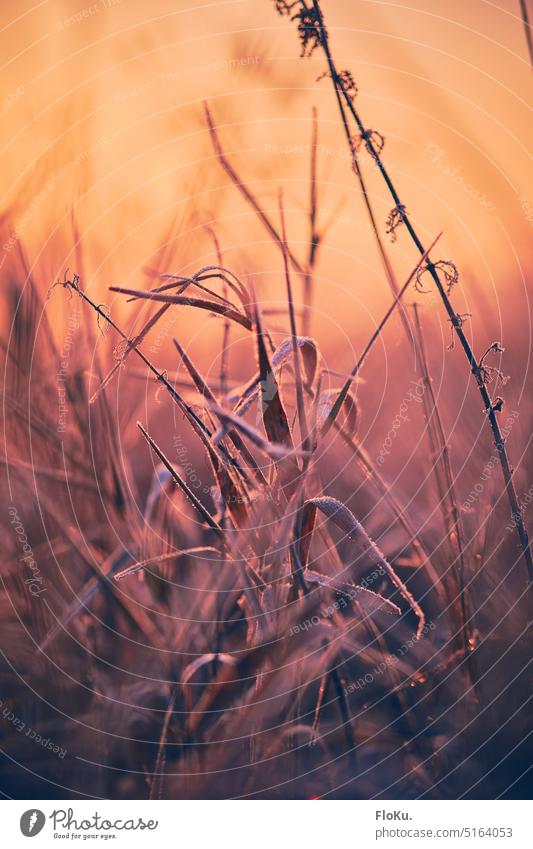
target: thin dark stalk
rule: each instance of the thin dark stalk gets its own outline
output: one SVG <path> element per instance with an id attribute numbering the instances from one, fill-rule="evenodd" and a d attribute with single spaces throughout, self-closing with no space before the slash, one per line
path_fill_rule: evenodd
<path id="1" fill-rule="evenodd" d="M 211 439 L 212 433 L 193 409 L 175 390 L 167 378 L 165 371 L 160 372 L 138 346 L 134 345 L 132 349 L 154 375 L 158 381 L 164 386 L 181 410 Z M 129 344 L 131 340 L 128 337 L 101 306 L 96 304 L 79 286 L 79 277 L 75 274 L 73 280 L 64 279 L 63 286 L 74 291 L 110 326 Z M 230 456 L 224 446 L 220 444 L 220 450 L 227 462 L 231 463 L 242 477 L 246 479 L 247 475 L 236 460 Z"/>
<path id="2" fill-rule="evenodd" d="M 298 416 L 302 441 L 302 447 L 304 451 L 308 451 L 309 441 L 309 432 L 305 407 L 303 392 L 303 384 L 301 371 L 300 354 L 297 340 L 298 336 L 295 317 L 289 263 L 285 219 L 281 195 L 279 200 L 281 223 L 282 239 L 281 243 L 284 263 L 284 270 L 286 283 L 293 351 L 295 375 L 295 382 Z M 304 457 L 304 469 L 306 465 L 306 460 Z"/>
<path id="3" fill-rule="evenodd" d="M 527 569 L 529 580 L 533 582 L 533 561 L 530 549 L 529 538 L 523 520 L 513 481 L 513 476 L 496 413 L 486 386 L 482 362 L 477 360 L 462 328 L 462 319 L 455 311 L 434 264 L 429 258 L 425 256 L 425 266 L 436 286 L 453 328 L 463 349 L 472 373 L 475 377 L 491 429 L 501 465 L 506 490 L 510 504 L 513 521 L 516 527 L 522 553 Z M 358 128 L 361 138 L 365 140 L 366 148 L 373 158 L 384 181 L 392 197 L 399 216 L 420 254 L 427 254 L 394 185 L 372 140 L 371 136 L 367 131 L 337 70 L 330 50 L 327 31 L 325 27 L 319 0 L 312 0 L 317 19 L 317 33 L 326 58 L 334 87 L 338 97 L 342 96 Z"/>
<path id="4" fill-rule="evenodd" d="M 217 157 L 222 167 L 248 203 L 254 210 L 273 239 L 281 246 L 281 236 L 261 207 L 256 198 L 240 177 L 225 155 L 218 137 L 217 130 L 211 113 L 207 104 L 203 104 L 211 138 Z M 287 249 L 289 259 L 295 271 L 301 274 L 305 274 L 305 270 L 289 249 Z"/>
<path id="5" fill-rule="evenodd" d="M 231 326 L 229 319 L 225 316 L 223 326 L 223 331 L 219 379 L 220 381 L 220 390 L 223 397 L 227 395 L 229 341 Z M 211 234 L 214 242 L 219 267 L 223 268 L 223 256 L 219 240 L 215 231 L 209 228 Z M 227 282 L 224 279 L 223 286 L 223 297 L 227 300 L 228 290 Z"/>

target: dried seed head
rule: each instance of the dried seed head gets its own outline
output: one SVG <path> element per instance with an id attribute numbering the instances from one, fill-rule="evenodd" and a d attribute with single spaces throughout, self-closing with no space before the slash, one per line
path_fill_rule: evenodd
<path id="1" fill-rule="evenodd" d="M 406 213 L 406 209 L 403 204 L 399 204 L 391 210 L 387 219 L 386 224 L 387 226 L 386 233 L 391 236 L 391 241 L 395 242 L 397 238 L 396 230 L 404 221 L 404 217 Z"/>

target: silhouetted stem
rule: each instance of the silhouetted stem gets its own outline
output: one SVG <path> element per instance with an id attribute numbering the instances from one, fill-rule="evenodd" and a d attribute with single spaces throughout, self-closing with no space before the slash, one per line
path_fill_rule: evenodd
<path id="1" fill-rule="evenodd" d="M 467 359 L 472 373 L 475 377 L 491 429 L 502 470 L 513 521 L 516 527 L 522 553 L 528 572 L 529 580 L 533 582 L 533 561 L 531 553 L 528 534 L 524 524 L 512 477 L 512 473 L 505 446 L 505 442 L 486 386 L 482 368 L 475 356 L 463 330 L 461 318 L 455 312 L 433 262 L 426 256 L 426 267 L 436 286 L 452 325 Z M 333 84 L 338 98 L 342 95 L 359 131 L 385 182 L 403 223 L 420 254 L 424 255 L 426 252 L 392 181 L 371 138 L 368 134 L 350 96 L 346 91 L 332 57 L 319 0 L 312 0 L 317 17 L 320 42 L 325 54 Z"/>

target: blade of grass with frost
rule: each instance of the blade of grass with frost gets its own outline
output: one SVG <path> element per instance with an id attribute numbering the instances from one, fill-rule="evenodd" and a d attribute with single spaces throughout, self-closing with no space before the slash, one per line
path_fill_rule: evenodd
<path id="1" fill-rule="evenodd" d="M 186 282 L 181 287 L 178 293 L 179 294 L 190 286 L 197 289 L 201 292 L 217 299 L 220 303 L 232 308 L 234 307 L 233 303 L 225 296 L 218 293 L 206 286 L 203 286 L 199 283 L 197 278 L 188 279 L 184 278 Z M 181 278 L 177 278 L 173 275 L 164 275 L 173 277 L 174 282 L 161 285 L 147 291 L 151 294 L 159 294 L 167 292 L 179 286 L 177 280 L 181 280 Z M 134 302 L 140 300 L 139 296 L 128 298 L 127 302 Z"/>
<path id="2" fill-rule="evenodd" d="M 441 578 L 432 564 L 430 555 L 403 508 L 394 495 L 392 490 L 372 464 L 368 455 L 363 448 L 355 439 L 345 432 L 342 426 L 335 422 L 335 428 L 341 437 L 352 450 L 357 461 L 368 479 L 372 481 L 382 497 L 390 506 L 395 518 L 403 528 L 420 562 L 421 567 L 425 568 L 432 583 L 432 587 L 443 602 L 445 597 Z"/>
<path id="3" fill-rule="evenodd" d="M 296 340 L 297 344 L 301 351 L 305 374 L 304 388 L 308 394 L 312 394 L 312 386 L 316 373 L 319 354 L 316 342 L 312 338 L 299 336 Z M 243 415 L 257 398 L 260 392 L 261 377 L 257 372 L 241 392 L 239 397 L 236 393 L 231 393 L 230 400 L 236 401 L 233 412 Z M 272 371 L 277 375 L 281 368 L 294 353 L 292 337 L 288 337 L 281 342 L 274 352 L 271 358 Z"/>
<path id="4" fill-rule="evenodd" d="M 229 343 L 231 329 L 231 325 L 228 319 L 224 320 L 221 348 L 221 356 L 219 377 L 222 397 L 225 397 L 227 390 L 228 369 Z M 220 267 L 223 267 L 223 256 L 219 240 L 215 231 L 211 228 L 207 228 L 211 235 L 214 242 L 217 261 Z M 227 299 L 228 283 L 224 280 L 223 294 Z"/>
<path id="5" fill-rule="evenodd" d="M 351 434 L 355 433 L 357 428 L 358 412 L 356 400 L 352 391 L 350 389 L 346 395 L 341 411 L 344 415 L 344 419 L 341 426 Z M 316 421 L 315 428 L 326 420 L 329 413 L 334 402 L 338 396 L 338 389 L 332 388 L 322 391 L 318 396 L 318 400 L 316 406 Z M 334 376 L 351 377 L 349 375 L 341 374 L 337 374 Z M 339 424 L 337 419 L 335 425 Z M 331 374 L 330 369 L 327 373 Z"/>
<path id="6" fill-rule="evenodd" d="M 376 544 L 368 535 L 363 527 L 346 505 L 336 499 L 329 497 L 317 497 L 306 500 L 302 506 L 299 527 L 305 529 L 306 551 L 300 559 L 302 563 L 306 563 L 310 543 L 316 519 L 316 513 L 319 509 L 329 520 L 333 521 L 356 547 L 357 560 L 361 561 L 365 559 L 370 561 L 372 565 L 379 565 L 383 567 L 391 582 L 418 618 L 417 638 L 420 636 L 425 624 L 425 616 L 421 607 Z"/>
<path id="7" fill-rule="evenodd" d="M 319 352 L 317 344 L 313 339 L 307 336 L 296 336 L 296 339 L 290 337 L 282 341 L 273 354 L 271 360 L 273 369 L 279 368 L 286 360 L 290 354 L 294 352 L 293 346 L 295 340 L 297 346 L 300 350 L 305 373 L 304 387 L 308 392 L 312 392 L 312 385 L 315 377 L 318 364 Z"/>
<path id="8" fill-rule="evenodd" d="M 375 592 L 359 585 L 346 582 L 341 579 L 337 576 L 331 578 L 313 570 L 307 568 L 305 572 L 305 577 L 307 582 L 330 590 L 354 600 L 361 604 L 361 608 L 366 612 L 370 614 L 375 612 L 384 610 L 392 615 L 401 615 L 401 609 L 395 604 L 389 600 Z"/>
<path id="9" fill-rule="evenodd" d="M 383 328 L 400 302 L 403 295 L 415 277 L 423 262 L 442 234 L 439 234 L 435 239 L 428 249 L 421 257 L 406 281 L 399 291 L 394 300 L 368 342 L 359 358 L 351 371 L 350 376 L 341 390 L 322 428 L 321 436 L 325 436 L 334 422 L 353 382 L 365 359 L 378 338 Z"/>
<path id="10" fill-rule="evenodd" d="M 140 422 L 137 422 L 137 426 L 152 449 L 171 474 L 173 479 L 202 518 L 217 535 L 222 538 L 224 537 L 223 531 L 203 505 L 197 498 L 174 468 L 163 452 L 157 445 L 147 432 Z"/>

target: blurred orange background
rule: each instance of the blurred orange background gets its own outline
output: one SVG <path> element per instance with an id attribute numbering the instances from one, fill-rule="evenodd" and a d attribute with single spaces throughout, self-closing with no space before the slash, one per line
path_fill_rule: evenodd
<path id="1" fill-rule="evenodd" d="M 227 154 L 268 211 L 277 219 L 278 187 L 283 186 L 289 236 L 295 254 L 304 260 L 306 253 L 311 108 L 316 104 L 319 116 L 319 225 L 328 227 L 317 266 L 312 333 L 348 368 L 354 351 L 369 334 L 391 298 L 349 160 L 330 82 L 316 80 L 325 69 L 321 54 L 302 60 L 294 24 L 277 15 L 270 0 L 215 2 L 98 0 L 94 2 L 3 3 L 1 11 L 2 231 L 1 261 L 7 273 L 20 244 L 43 292 L 69 267 L 82 275 L 82 285 L 120 317 L 128 314 L 121 297 L 106 292 L 109 284 L 148 287 L 143 268 L 157 264 L 162 245 L 169 243 L 162 270 L 188 274 L 216 260 L 208 224 L 217 231 L 228 267 L 252 279 L 262 300 L 284 298 L 281 256 L 216 161 L 204 120 L 202 101 L 209 101 Z M 324 10 L 338 67 L 350 69 L 359 87 L 358 106 L 367 125 L 385 135 L 384 159 L 425 242 L 444 230 L 438 254 L 454 260 L 461 273 L 461 286 L 453 292 L 457 311 L 475 313 L 470 327 L 477 349 L 494 335 L 529 350 L 530 314 L 527 284 L 533 222 L 533 193 L 531 161 L 531 71 L 518 2 L 398 2 L 325 0 Z M 392 203 L 378 174 L 363 160 L 370 195 L 383 231 Z M 399 281 L 404 281 L 417 256 L 402 230 L 389 252 Z M 177 323 L 198 333 L 197 348 L 212 347 L 210 322 L 189 313 Z M 443 350 L 449 342 L 449 325 L 434 306 L 426 310 Z M 54 299 L 49 308 L 60 328 L 61 299 Z M 390 342 L 405 345 L 396 327 Z M 77 250 L 73 219 L 81 245 Z"/>

